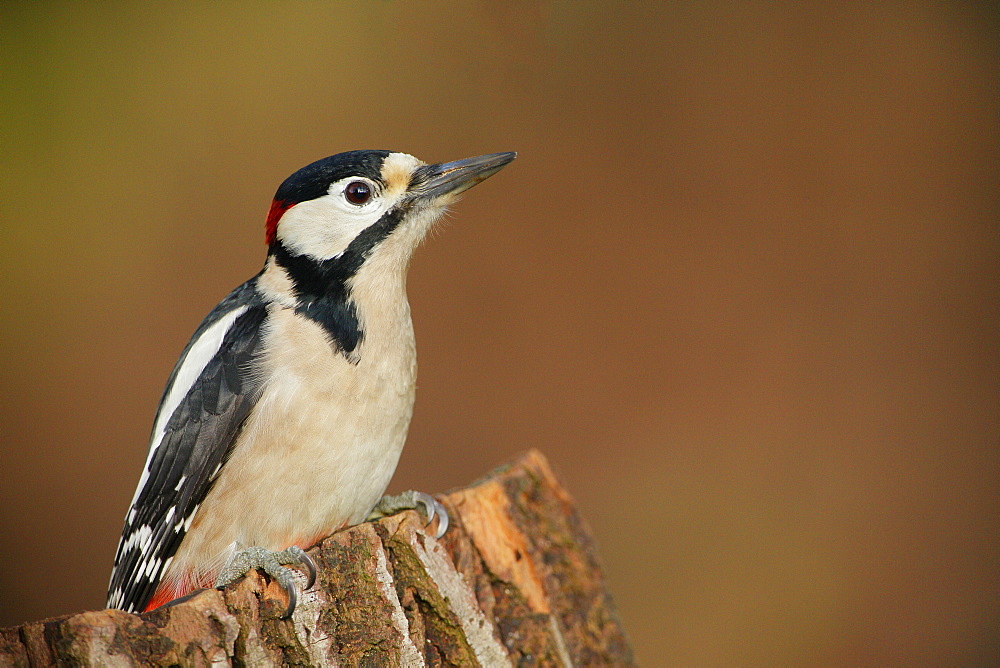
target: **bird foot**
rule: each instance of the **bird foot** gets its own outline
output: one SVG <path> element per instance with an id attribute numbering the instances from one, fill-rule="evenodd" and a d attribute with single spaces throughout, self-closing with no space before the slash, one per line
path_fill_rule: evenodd
<path id="1" fill-rule="evenodd" d="M 425 526 L 429 526 L 436 517 L 438 522 L 434 538 L 439 538 L 444 535 L 449 525 L 449 517 L 448 512 L 444 506 L 430 495 L 420 492 L 410 490 L 394 496 L 383 496 L 367 518 L 368 521 L 374 520 L 394 514 L 404 510 L 414 509 L 423 514 L 426 519 Z"/>
<path id="2" fill-rule="evenodd" d="M 261 569 L 277 582 L 287 594 L 289 601 L 288 606 L 281 618 L 286 619 L 292 615 L 297 603 L 297 591 L 292 573 L 284 565 L 297 563 L 304 565 L 309 574 L 306 589 L 311 588 L 315 582 L 317 570 L 314 560 L 303 550 L 295 545 L 281 551 L 272 551 L 261 547 L 253 546 L 240 551 L 233 555 L 220 573 L 215 583 L 215 589 L 222 589 L 244 576 L 255 567 Z"/>

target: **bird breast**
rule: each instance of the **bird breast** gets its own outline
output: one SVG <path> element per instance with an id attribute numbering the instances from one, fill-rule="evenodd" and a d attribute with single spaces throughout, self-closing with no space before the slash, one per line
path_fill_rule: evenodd
<path id="1" fill-rule="evenodd" d="M 362 522 L 384 492 L 395 469 L 407 434 L 415 397 L 416 361 L 413 331 L 405 298 L 399 308 L 369 311 L 362 342 L 352 360 L 337 351 L 320 325 L 279 304 L 273 304 L 263 334 L 264 353 L 258 370 L 265 380 L 260 397 L 244 426 L 223 471 L 202 504 L 172 566 L 208 573 L 219 568 L 235 550 L 254 545 L 278 551 L 292 544 L 308 544 L 344 526 Z M 253 516 L 251 523 L 236 520 Z"/>

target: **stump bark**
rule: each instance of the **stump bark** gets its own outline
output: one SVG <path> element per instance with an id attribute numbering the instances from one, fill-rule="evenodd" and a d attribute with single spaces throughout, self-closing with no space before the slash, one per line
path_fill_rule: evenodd
<path id="1" fill-rule="evenodd" d="M 86 612 L 0 630 L 0 665 L 27 666 L 70 665 L 117 666 L 290 665 L 341 666 L 376 666 L 633 665 L 633 658 L 602 574 L 592 535 L 540 452 L 532 451 L 469 487 L 439 497 L 451 514 L 452 526 L 439 541 L 425 531 L 419 516 L 412 511 L 342 530 L 309 550 L 319 569 L 316 586 L 302 593 L 292 619 L 279 619 L 288 601 L 280 588 L 257 570 L 225 591 L 205 590 L 178 604 L 140 615 L 114 610 Z"/>

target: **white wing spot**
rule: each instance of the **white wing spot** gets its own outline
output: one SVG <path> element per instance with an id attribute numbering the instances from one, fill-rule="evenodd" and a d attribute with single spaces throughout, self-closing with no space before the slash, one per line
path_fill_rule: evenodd
<path id="1" fill-rule="evenodd" d="M 134 507 L 139 496 L 147 481 L 152 460 L 164 436 L 167 423 L 182 401 L 221 346 L 226 334 L 237 318 L 247 311 L 249 307 L 245 305 L 232 310 L 207 328 L 193 344 L 183 359 L 176 375 L 159 409 L 145 465 L 131 504 Z"/>
<path id="2" fill-rule="evenodd" d="M 132 549 L 138 546 L 140 550 L 145 550 L 145 546 L 148 545 L 152 537 L 152 528 L 148 525 L 142 525 L 132 532 L 124 543 L 122 550 L 123 555 Z"/>
<path id="3" fill-rule="evenodd" d="M 148 579 L 154 579 L 159 570 L 160 566 L 162 562 L 160 559 L 155 559 L 150 562 L 148 567 L 146 570 Z"/>
<path id="4" fill-rule="evenodd" d="M 194 507 L 191 512 L 186 518 L 184 522 L 184 529 L 186 533 L 189 529 L 194 517 L 198 510 L 200 506 L 200 504 Z"/>

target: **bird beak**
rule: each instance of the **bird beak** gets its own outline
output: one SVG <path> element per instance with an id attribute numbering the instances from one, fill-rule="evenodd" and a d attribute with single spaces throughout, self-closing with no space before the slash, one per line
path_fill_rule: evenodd
<path id="1" fill-rule="evenodd" d="M 516 152 L 505 152 L 479 156 L 456 161 L 419 167 L 414 174 L 412 190 L 418 198 L 427 201 L 434 200 L 444 195 L 457 195 L 491 176 L 515 159 Z"/>

